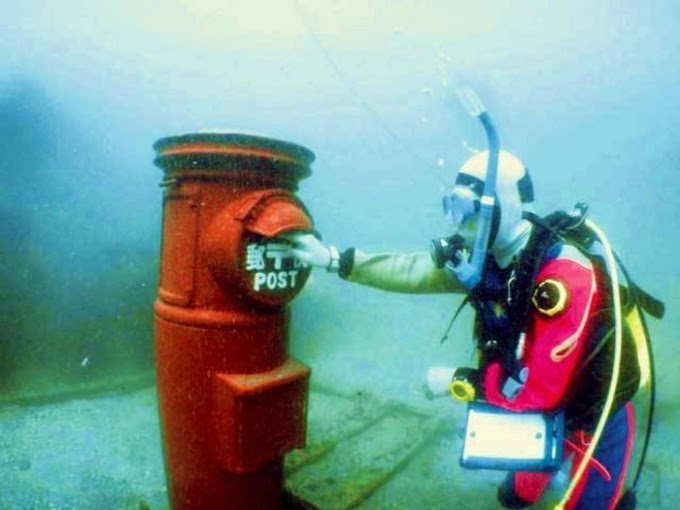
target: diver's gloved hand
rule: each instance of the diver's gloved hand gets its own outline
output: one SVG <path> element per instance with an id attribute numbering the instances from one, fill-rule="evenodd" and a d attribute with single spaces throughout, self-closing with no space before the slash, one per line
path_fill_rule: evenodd
<path id="1" fill-rule="evenodd" d="M 449 395 L 449 387 L 456 371 L 456 367 L 442 367 L 438 366 L 429 368 L 426 375 L 426 380 L 423 385 L 423 390 L 428 400 Z"/>
<path id="2" fill-rule="evenodd" d="M 330 270 L 333 259 L 337 253 L 337 249 L 333 247 L 324 245 L 315 235 L 305 232 L 292 232 L 282 236 L 292 244 L 291 251 L 294 256 L 303 263 L 309 266 L 323 268 Z"/>
<path id="3" fill-rule="evenodd" d="M 444 266 L 446 270 L 453 274 L 460 284 L 468 291 L 472 290 L 476 285 L 478 283 L 477 272 L 476 268 L 470 263 L 470 255 L 468 251 L 460 249 L 456 253 L 456 261 L 447 261 Z"/>

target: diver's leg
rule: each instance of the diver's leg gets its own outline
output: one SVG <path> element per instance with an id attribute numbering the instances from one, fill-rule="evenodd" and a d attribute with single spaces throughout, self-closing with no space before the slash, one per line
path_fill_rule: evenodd
<path id="1" fill-rule="evenodd" d="M 498 489 L 498 500 L 503 507 L 513 509 L 526 508 L 538 501 L 548 485 L 552 477 L 552 473 L 535 472 L 510 472 Z"/>
<path id="2" fill-rule="evenodd" d="M 566 507 L 576 510 L 614 509 L 616 503 L 623 493 L 626 474 L 629 464 L 633 444 L 635 428 L 634 410 L 632 404 L 629 403 L 622 407 L 608 420 L 598 445 L 594 453 L 594 457 L 606 470 L 610 476 L 606 477 L 594 469 L 588 469 L 584 475 L 584 479 L 580 487 L 574 492 L 575 500 Z"/>

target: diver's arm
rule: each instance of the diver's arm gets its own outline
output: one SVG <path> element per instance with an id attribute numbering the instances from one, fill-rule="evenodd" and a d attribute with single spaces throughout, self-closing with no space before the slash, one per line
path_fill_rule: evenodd
<path id="1" fill-rule="evenodd" d="M 369 254 L 352 247 L 341 254 L 334 247 L 326 245 L 313 235 L 308 233 L 292 232 L 284 237 L 290 242 L 292 254 L 305 264 L 313 267 L 324 268 L 331 272 L 338 272 L 341 278 L 353 282 L 392 292 L 415 293 L 465 292 L 463 288 L 456 278 L 454 274 L 444 269 L 437 269 L 428 252 L 419 252 L 407 254 L 391 253 Z"/>
<path id="2" fill-rule="evenodd" d="M 456 279 L 453 274 L 446 270 L 437 268 L 428 252 L 400 253 L 384 253 L 370 254 L 357 249 L 353 248 L 343 252 L 340 258 L 340 276 L 349 281 L 387 291 L 415 294 L 419 293 L 464 292 L 465 290 Z"/>

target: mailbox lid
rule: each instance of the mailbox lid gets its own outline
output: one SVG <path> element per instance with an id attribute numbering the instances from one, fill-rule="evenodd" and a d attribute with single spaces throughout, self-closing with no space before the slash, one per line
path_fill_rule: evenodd
<path id="1" fill-rule="evenodd" d="M 303 231 L 314 232 L 313 222 L 309 214 L 303 204 L 298 200 L 290 196 L 290 198 L 285 195 L 279 195 L 259 206 L 254 214 L 244 222 L 244 228 L 248 231 L 269 238 L 274 238 L 291 231 Z"/>
<path id="2" fill-rule="evenodd" d="M 295 190 L 298 182 L 311 174 L 310 166 L 315 158 L 314 153 L 300 145 L 258 134 L 234 131 L 205 131 L 162 138 L 155 142 L 153 147 L 156 152 L 154 163 L 165 171 L 167 181 L 187 179 L 212 179 L 216 178 L 242 182 L 252 185 L 276 185 Z"/>

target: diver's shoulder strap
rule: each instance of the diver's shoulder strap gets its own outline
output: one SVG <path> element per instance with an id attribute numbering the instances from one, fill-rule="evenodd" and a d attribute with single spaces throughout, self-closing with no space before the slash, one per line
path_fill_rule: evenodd
<path id="1" fill-rule="evenodd" d="M 573 242 L 580 248 L 587 250 L 592 243 L 594 237 L 585 224 L 588 208 L 587 204 L 579 201 L 571 212 L 567 212 L 563 210 L 557 210 L 544 217 L 541 217 L 531 212 L 523 212 L 523 218 L 540 227 Z"/>

